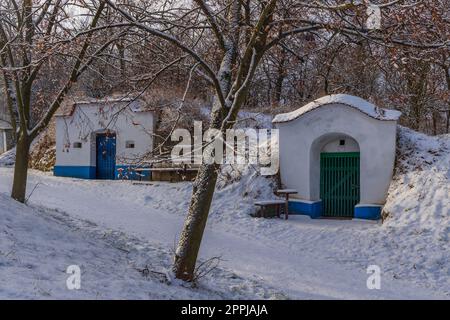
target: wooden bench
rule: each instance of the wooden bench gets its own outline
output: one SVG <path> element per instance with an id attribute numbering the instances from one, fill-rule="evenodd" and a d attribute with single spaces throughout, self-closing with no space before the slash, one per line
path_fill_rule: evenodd
<path id="1" fill-rule="evenodd" d="M 138 175 L 139 173 L 140 179 L 141 181 L 142 179 L 143 173 L 147 172 L 151 173 L 151 168 L 143 168 L 139 167 L 141 168 L 134 168 L 133 171 L 137 173 Z"/>
<path id="2" fill-rule="evenodd" d="M 153 167 L 149 170 L 152 172 L 152 180 L 157 181 L 168 181 L 172 182 L 185 181 L 192 181 L 196 176 L 198 172 L 199 168 L 197 167 L 188 167 L 186 164 L 181 167 Z"/>
<path id="3" fill-rule="evenodd" d="M 268 208 L 274 208 L 276 213 L 276 217 L 280 217 L 280 214 L 281 206 L 286 204 L 284 200 L 278 200 L 274 199 L 276 200 L 263 200 L 254 202 L 254 205 L 261 207 L 261 208 L 263 212 L 262 213 L 262 217 L 269 217 L 273 216 L 269 213 L 267 211 Z M 261 216 L 261 215 L 257 215 L 260 216 Z"/>
<path id="4" fill-rule="evenodd" d="M 192 168 L 186 166 L 179 167 L 156 167 L 136 168 L 132 170 L 139 176 L 138 181 L 142 181 L 145 173 L 151 173 L 147 176 L 152 177 L 148 180 L 157 181 L 168 181 L 172 182 L 185 181 L 192 181 L 196 176 L 198 172 L 199 168 L 197 167 Z"/>
<path id="5" fill-rule="evenodd" d="M 149 181 L 144 181 L 140 180 L 136 181 L 137 180 L 132 180 L 132 185 L 153 185 L 153 183 Z"/>

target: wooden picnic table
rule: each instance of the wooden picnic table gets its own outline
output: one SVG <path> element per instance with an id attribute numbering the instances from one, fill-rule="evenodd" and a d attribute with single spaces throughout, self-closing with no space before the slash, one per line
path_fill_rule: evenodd
<path id="1" fill-rule="evenodd" d="M 142 167 L 138 168 L 134 168 L 133 171 L 139 173 L 139 181 L 142 181 L 142 173 L 145 172 L 151 172 L 152 169 L 150 168 L 145 167 Z"/>
<path id="2" fill-rule="evenodd" d="M 189 174 L 189 176 L 192 176 L 192 174 L 196 174 L 198 172 L 199 168 L 194 167 L 194 168 L 183 165 L 184 166 L 174 167 L 159 167 L 141 168 L 137 168 L 133 170 L 139 173 L 145 172 L 166 174 L 164 173 L 166 173 L 170 175 L 174 174 L 179 175 L 185 175 Z M 158 180 L 159 179 L 154 177 L 152 173 L 152 180 L 154 179 Z M 158 176 L 160 180 L 160 178 L 162 176 Z M 172 178 L 170 178 L 170 181 L 172 181 Z M 175 181 L 177 181 L 176 178 Z"/>
<path id="3" fill-rule="evenodd" d="M 150 171 L 153 169 L 151 168 L 134 168 L 133 171 L 141 172 Z"/>
<path id="4" fill-rule="evenodd" d="M 287 221 L 289 213 L 288 211 L 289 201 L 289 195 L 292 194 L 296 194 L 298 193 L 297 190 L 293 189 L 280 189 L 275 192 L 279 195 L 285 195 L 285 218 Z"/>

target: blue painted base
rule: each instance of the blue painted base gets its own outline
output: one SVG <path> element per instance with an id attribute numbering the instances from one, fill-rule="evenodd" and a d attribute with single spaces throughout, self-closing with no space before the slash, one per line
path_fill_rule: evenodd
<path id="1" fill-rule="evenodd" d="M 116 165 L 115 170 L 115 179 L 120 180 L 151 180 L 151 172 L 149 171 L 140 172 L 138 173 L 133 170 L 137 167 L 122 165 Z"/>
<path id="2" fill-rule="evenodd" d="M 322 213 L 322 205 L 321 201 L 312 202 L 306 201 L 307 202 L 303 202 L 300 200 L 292 200 L 290 201 L 289 202 L 289 214 L 296 214 L 307 215 L 314 219 L 320 217 Z"/>
<path id="3" fill-rule="evenodd" d="M 85 179 L 96 179 L 96 166 L 55 166 L 53 171 L 55 176 L 68 177 L 78 178 Z M 141 173 L 134 172 L 133 167 L 122 165 L 116 165 L 115 170 L 114 179 L 118 180 L 122 179 L 127 180 L 150 180 L 151 175 L 152 174 L 148 171 Z"/>
<path id="4" fill-rule="evenodd" d="M 322 214 L 322 205 L 321 201 L 311 202 L 313 201 L 289 200 L 289 213 L 292 214 L 308 215 L 313 219 L 320 218 Z M 363 219 L 373 220 L 377 220 L 381 219 L 382 206 L 368 204 L 367 206 L 363 204 L 355 206 L 354 211 L 354 218 Z"/>
<path id="5" fill-rule="evenodd" d="M 381 214 L 382 206 L 370 205 L 356 205 L 354 211 L 354 218 L 365 219 L 373 220 L 377 220 L 381 219 Z"/>
<path id="6" fill-rule="evenodd" d="M 96 175 L 96 168 L 92 166 L 54 166 L 54 176 L 70 177 L 86 179 L 95 179 Z"/>

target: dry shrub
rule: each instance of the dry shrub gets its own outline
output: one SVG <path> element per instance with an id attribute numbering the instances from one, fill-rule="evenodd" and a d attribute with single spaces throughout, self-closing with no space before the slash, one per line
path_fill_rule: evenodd
<path id="1" fill-rule="evenodd" d="M 33 144 L 32 149 L 30 154 L 29 167 L 35 169 L 42 171 L 51 171 L 55 165 L 56 159 L 55 134 L 55 130 L 53 125 L 50 125 L 50 127 L 40 135 L 39 139 Z"/>
<path id="2" fill-rule="evenodd" d="M 167 152 L 168 148 L 178 142 L 171 142 L 170 136 L 173 130 L 177 128 L 181 128 L 186 129 L 193 133 L 194 121 L 202 121 L 203 126 L 203 130 L 207 129 L 209 114 L 208 108 L 210 104 L 205 98 L 203 94 L 188 93 L 184 101 L 183 98 L 185 88 L 179 87 L 173 87 L 168 90 L 165 88 L 158 88 L 150 90 L 145 96 L 146 108 L 154 111 L 157 115 L 157 122 L 155 136 L 156 137 L 154 145 L 156 147 L 162 144 L 161 153 Z"/>

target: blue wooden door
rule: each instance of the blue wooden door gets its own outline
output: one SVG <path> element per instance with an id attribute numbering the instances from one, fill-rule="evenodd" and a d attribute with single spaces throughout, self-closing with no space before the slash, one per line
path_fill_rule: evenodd
<path id="1" fill-rule="evenodd" d="M 115 169 L 116 147 L 116 136 L 109 134 L 101 134 L 96 137 L 97 154 L 96 159 L 97 159 L 96 168 L 96 175 L 97 179 L 109 179 L 113 180 L 115 176 Z"/>

